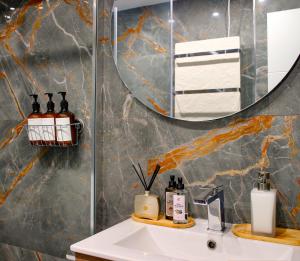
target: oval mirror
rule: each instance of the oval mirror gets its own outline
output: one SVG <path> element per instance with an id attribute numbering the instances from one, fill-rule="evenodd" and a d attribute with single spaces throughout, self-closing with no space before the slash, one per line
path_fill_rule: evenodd
<path id="1" fill-rule="evenodd" d="M 113 54 L 120 76 L 131 93 L 147 106 L 162 114 L 173 118 L 192 121 L 203 121 L 224 117 L 240 111 L 250 106 L 265 96 L 276 87 L 290 70 L 298 57 L 300 52 L 300 0 L 263 0 L 243 1 L 225 0 L 115 0 L 112 12 L 111 34 Z"/>

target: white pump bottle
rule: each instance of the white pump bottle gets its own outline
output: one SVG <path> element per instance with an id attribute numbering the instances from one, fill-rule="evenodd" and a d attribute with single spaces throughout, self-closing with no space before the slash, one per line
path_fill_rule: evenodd
<path id="1" fill-rule="evenodd" d="M 270 189 L 270 173 L 266 172 L 260 172 L 258 175 L 258 179 L 257 188 L 254 188 L 251 192 L 251 221 L 252 234 L 267 236 L 274 237 L 276 232 L 276 199 L 277 189 Z"/>

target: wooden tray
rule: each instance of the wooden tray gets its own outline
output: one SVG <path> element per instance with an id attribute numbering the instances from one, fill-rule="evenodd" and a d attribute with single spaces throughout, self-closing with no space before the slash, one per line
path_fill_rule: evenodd
<path id="1" fill-rule="evenodd" d="M 193 218 L 191 217 L 188 218 L 188 223 L 186 224 L 174 224 L 173 221 L 165 219 L 165 218 L 162 214 L 159 219 L 160 220 L 153 220 L 141 218 L 138 217 L 133 214 L 131 216 L 134 221 L 142 223 L 154 225 L 167 227 L 174 228 L 179 228 L 183 229 L 185 228 L 189 228 L 195 225 L 195 222 Z"/>
<path id="2" fill-rule="evenodd" d="M 292 229 L 280 228 L 276 228 L 276 236 L 274 237 L 261 236 L 257 235 L 253 235 L 251 232 L 251 224 L 237 224 L 232 226 L 232 233 L 237 236 L 243 238 L 262 241 L 274 243 L 284 244 L 287 245 L 300 246 L 300 230 Z"/>

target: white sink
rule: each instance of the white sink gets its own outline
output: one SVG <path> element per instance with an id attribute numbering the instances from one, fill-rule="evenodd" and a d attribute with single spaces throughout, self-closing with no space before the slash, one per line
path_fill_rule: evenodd
<path id="1" fill-rule="evenodd" d="M 155 226 L 138 223 L 129 219 L 97 234 L 71 246 L 71 250 L 75 252 L 111 260 L 121 260 L 144 261 L 144 260 L 159 261 L 172 260 L 177 261 L 181 260 L 190 261 L 288 261 L 300 261 L 300 247 L 296 247 L 244 239 L 234 236 L 230 231 L 230 225 L 225 233 L 210 232 L 206 231 L 207 221 L 196 220 L 196 225 L 192 228 L 182 230 Z M 208 240 L 212 240 L 216 242 L 216 248 L 213 250 L 207 247 Z"/>

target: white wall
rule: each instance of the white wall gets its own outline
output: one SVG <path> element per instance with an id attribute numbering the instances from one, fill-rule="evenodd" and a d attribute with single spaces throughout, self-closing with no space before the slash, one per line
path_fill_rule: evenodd
<path id="1" fill-rule="evenodd" d="M 267 28 L 268 32 L 267 36 L 268 42 L 268 91 L 271 91 L 285 76 L 289 71 L 296 60 L 300 53 L 300 8 L 298 9 L 294 9 L 269 13 L 267 15 Z"/>

